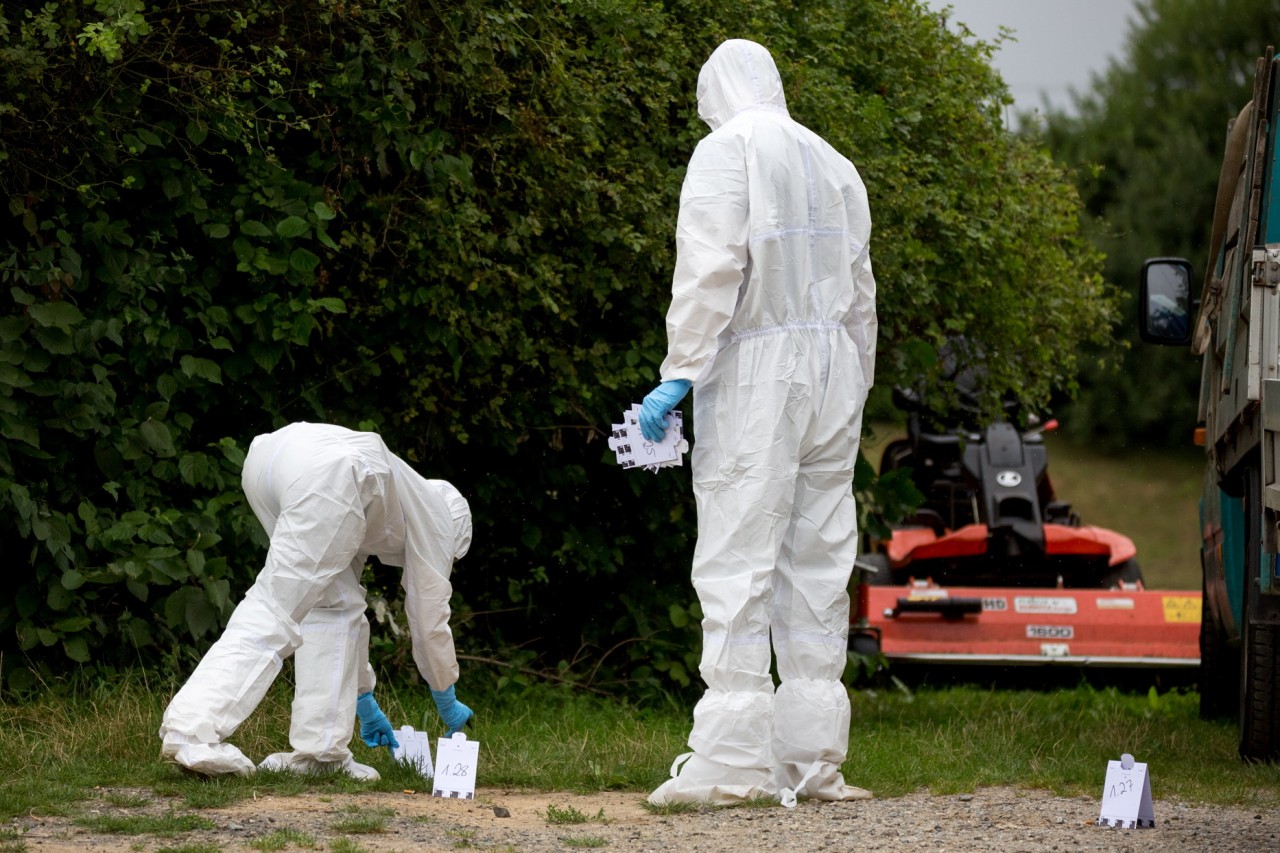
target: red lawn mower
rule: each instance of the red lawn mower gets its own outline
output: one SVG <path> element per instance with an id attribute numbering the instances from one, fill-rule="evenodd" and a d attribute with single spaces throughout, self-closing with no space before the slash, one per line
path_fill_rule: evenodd
<path id="1" fill-rule="evenodd" d="M 908 413 L 907 436 L 888 445 L 882 454 L 881 474 L 904 468 L 925 499 L 912 516 L 893 526 L 888 538 L 869 539 L 857 564 L 858 600 L 849 637 L 852 651 L 897 664 L 1193 669 L 1199 665 L 1200 592 L 1146 590 L 1133 541 L 1117 531 L 1086 524 L 1053 492 L 1043 434 L 1058 427 L 1054 420 L 1017 427 L 1009 417 L 979 427 L 967 424 L 966 411 L 947 421 L 929 416 L 916 393 L 896 388 L 895 402 Z"/>

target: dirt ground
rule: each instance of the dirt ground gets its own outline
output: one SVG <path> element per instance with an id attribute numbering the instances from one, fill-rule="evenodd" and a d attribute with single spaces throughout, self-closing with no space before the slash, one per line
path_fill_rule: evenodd
<path id="1" fill-rule="evenodd" d="M 29 853 L 161 851 L 201 844 L 227 851 L 281 849 L 264 844 L 264 839 L 289 829 L 315 840 L 311 849 L 330 850 L 344 837 L 366 851 L 447 851 L 473 849 L 523 852 L 587 849 L 734 853 L 767 849 L 793 851 L 1130 851 L 1255 851 L 1280 849 L 1280 814 L 1155 800 L 1156 828 L 1125 830 L 1096 826 L 1100 803 L 1092 797 L 1059 798 L 1045 792 L 986 787 L 974 793 L 934 797 L 923 791 L 905 797 L 843 803 L 802 802 L 797 808 L 745 807 L 660 815 L 644 810 L 642 795 L 629 792 L 588 794 L 481 789 L 474 800 L 445 800 L 416 790 L 395 794 L 268 796 L 224 808 L 195 811 L 217 827 L 169 837 L 94 834 L 66 818 L 23 818 L 8 826 L 3 851 L 20 850 L 9 832 L 19 831 Z M 105 791 L 87 815 L 165 815 L 175 803 L 144 791 Z M 151 798 L 145 804 L 127 808 L 112 806 L 123 795 Z M 380 826 L 357 829 L 350 824 L 360 817 Z M 585 823 L 552 822 L 566 816 L 583 816 Z M 296 842 L 283 849 L 305 849 Z"/>

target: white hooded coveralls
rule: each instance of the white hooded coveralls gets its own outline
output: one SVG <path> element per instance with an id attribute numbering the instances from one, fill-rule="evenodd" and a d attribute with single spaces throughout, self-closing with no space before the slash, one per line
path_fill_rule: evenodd
<path id="1" fill-rule="evenodd" d="M 458 667 L 449 623 L 452 565 L 469 549 L 472 518 L 465 498 L 447 481 L 425 479 L 388 449 L 379 435 L 326 424 L 296 423 L 254 439 L 244 463 L 242 486 L 251 507 L 271 539 L 264 567 L 232 615 L 227 627 L 165 710 L 161 726 L 162 754 L 192 769 L 209 774 L 253 772 L 253 764 L 231 745 L 222 743 L 258 705 L 286 659 L 294 653 L 296 682 L 290 736 L 293 753 L 273 757 L 272 768 L 354 771 L 349 742 L 353 734 L 356 694 L 374 689 L 374 676 L 367 660 L 369 632 L 361 574 L 369 556 L 404 569 L 402 579 L 415 663 L 431 687 L 442 690 L 457 681 Z"/>
<path id="2" fill-rule="evenodd" d="M 682 189 L 677 227 L 677 257 L 667 321 L 669 348 L 660 377 L 693 381 L 695 444 L 691 461 L 699 527 L 691 576 L 704 613 L 701 674 L 708 688 L 695 708 L 689 758 L 650 797 L 651 802 L 723 802 L 774 795 L 791 805 L 797 793 L 828 800 L 870 796 L 845 784 L 839 769 L 847 750 L 851 708 L 842 682 L 849 618 L 848 584 L 856 553 L 856 517 L 852 486 L 864 401 L 873 379 L 876 336 L 875 285 L 868 250 L 871 222 L 865 187 L 855 167 L 821 138 L 789 117 L 778 72 L 768 50 L 750 41 L 730 40 L 717 47 L 697 80 L 699 114 L 713 130 L 695 147 Z M 770 672 L 771 640 L 781 681 L 775 694 Z"/>

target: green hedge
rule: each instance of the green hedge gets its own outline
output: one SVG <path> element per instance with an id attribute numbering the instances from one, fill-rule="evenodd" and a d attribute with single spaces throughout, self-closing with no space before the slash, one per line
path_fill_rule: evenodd
<path id="1" fill-rule="evenodd" d="M 239 468 L 251 437 L 294 420 L 324 420 L 376 431 L 425 474 L 455 481 L 476 513 L 475 545 L 455 574 L 461 650 L 604 685 L 665 689 L 689 684 L 696 665 L 697 615 L 687 577 L 694 525 L 687 469 L 655 476 L 617 469 L 603 432 L 622 409 L 650 390 L 663 354 L 675 211 L 685 161 L 705 129 L 695 115 L 694 88 L 700 63 L 725 36 L 757 37 L 778 56 L 793 112 L 857 161 L 872 194 L 881 321 L 880 386 L 927 371 L 944 336 L 966 333 L 996 355 L 992 396 L 1013 387 L 1033 401 L 1071 383 L 1077 342 L 1106 333 L 1111 310 L 1094 255 L 1077 235 L 1078 199 L 1046 155 L 1002 131 L 1003 85 L 987 65 L 991 46 L 962 42 L 912 0 L 749 3 L 471 0 L 427 4 L 397 0 L 92 0 L 0 16 L 0 180 L 12 219 L 1 240 L 0 272 L 12 298 L 0 317 L 0 539 L 11 565 L 0 581 L 0 640 L 8 687 L 20 689 L 73 663 L 109 667 L 138 660 L 186 667 L 215 636 L 260 565 L 266 541 L 239 493 Z M 408 665 L 403 646 L 379 628 L 384 663 Z M 368 583 L 393 600 L 397 572 L 375 568 Z"/>

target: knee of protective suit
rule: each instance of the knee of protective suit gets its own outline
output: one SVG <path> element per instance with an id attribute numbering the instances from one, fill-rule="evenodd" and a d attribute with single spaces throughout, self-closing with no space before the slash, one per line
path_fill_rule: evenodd
<path id="1" fill-rule="evenodd" d="M 225 630 L 223 636 L 242 636 L 251 638 L 263 646 L 278 653 L 284 659 L 301 644 L 302 639 L 298 624 L 269 596 L 261 585 L 255 582 L 234 610 Z"/>
<path id="2" fill-rule="evenodd" d="M 837 680 L 842 676 L 848 660 L 848 646 L 847 631 L 835 634 L 814 632 L 798 634 L 784 628 L 775 627 L 773 641 L 777 655 L 778 675 L 784 681 L 800 679 Z"/>
<path id="3" fill-rule="evenodd" d="M 257 595 L 249 594 L 237 607 L 223 635 L 204 656 L 191 676 L 171 701 L 163 716 L 160 734 L 166 744 L 217 743 L 230 736 L 256 707 L 281 669 L 283 662 L 300 644 L 300 632 L 277 618 L 275 612 Z"/>
<path id="4" fill-rule="evenodd" d="M 768 634 L 762 633 L 731 637 L 722 632 L 709 632 L 704 634 L 703 647 L 700 663 L 700 673 L 709 690 L 717 691 L 772 692 L 773 684 L 769 669 L 772 654 Z"/>
<path id="5" fill-rule="evenodd" d="M 170 730 L 188 735 L 196 742 L 215 743 L 229 736 L 257 706 L 282 668 L 284 659 L 273 648 L 266 648 L 252 637 L 228 633 L 224 635 L 206 655 L 183 687 L 174 697 L 164 715 L 164 725 Z"/>

